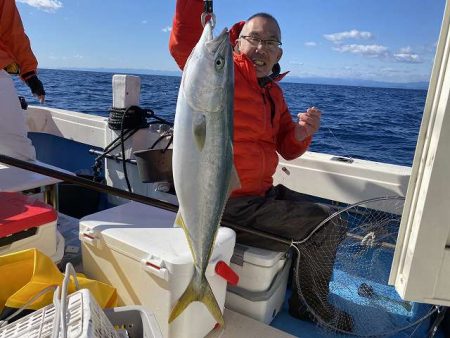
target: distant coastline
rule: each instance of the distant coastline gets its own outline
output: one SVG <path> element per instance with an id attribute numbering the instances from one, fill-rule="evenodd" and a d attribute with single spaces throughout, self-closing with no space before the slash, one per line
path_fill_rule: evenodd
<path id="1" fill-rule="evenodd" d="M 337 78 L 315 77 L 307 77 L 291 76 L 287 75 L 283 80 L 285 82 L 307 84 L 334 85 L 363 87 L 380 88 L 414 89 L 415 90 L 427 90 L 429 83 L 427 82 L 409 82 L 401 83 L 366 80 L 359 79 Z M 170 71 L 147 69 L 119 68 L 79 68 L 65 67 L 63 68 L 44 68 L 42 69 L 62 70 L 85 71 L 91 72 L 112 73 L 122 73 L 140 75 L 153 75 L 168 76 L 181 77 L 181 71 Z"/>

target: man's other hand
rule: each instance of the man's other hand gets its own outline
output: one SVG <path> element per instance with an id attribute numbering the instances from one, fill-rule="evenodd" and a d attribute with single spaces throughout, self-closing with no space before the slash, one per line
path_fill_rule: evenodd
<path id="1" fill-rule="evenodd" d="M 298 114 L 298 124 L 296 125 L 295 136 L 298 141 L 302 141 L 306 138 L 313 135 L 320 127 L 321 111 L 315 107 L 307 108 L 307 111 Z"/>
<path id="2" fill-rule="evenodd" d="M 43 103 L 45 99 L 45 94 L 46 94 L 42 83 L 39 79 L 36 74 L 32 74 L 24 79 L 25 83 L 29 86 L 33 95 L 37 97 L 41 103 Z"/>

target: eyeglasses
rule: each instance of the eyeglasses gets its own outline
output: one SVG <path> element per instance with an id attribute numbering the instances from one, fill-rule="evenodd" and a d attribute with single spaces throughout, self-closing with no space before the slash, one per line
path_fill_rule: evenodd
<path id="1" fill-rule="evenodd" d="M 271 50 L 275 50 L 283 44 L 281 42 L 276 40 L 270 39 L 261 39 L 254 36 L 241 36 L 239 37 L 244 39 L 252 45 L 252 46 L 257 47 L 261 44 L 262 46 L 267 48 Z"/>

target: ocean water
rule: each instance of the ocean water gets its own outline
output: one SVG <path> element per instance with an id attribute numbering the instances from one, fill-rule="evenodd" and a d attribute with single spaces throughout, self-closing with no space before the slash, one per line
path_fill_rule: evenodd
<path id="1" fill-rule="evenodd" d="M 314 137 L 310 150 L 336 155 L 409 166 L 412 162 L 426 97 L 426 90 L 420 90 L 360 87 L 290 83 L 282 81 L 281 85 L 285 93 L 285 97 L 293 117 L 311 106 L 319 107 L 323 113 L 321 127 Z M 47 93 L 45 106 L 59 108 L 103 116 L 108 116 L 108 111 L 112 104 L 112 73 L 42 69 L 39 76 L 44 84 Z M 139 75 L 141 79 L 141 107 L 150 108 L 160 117 L 173 121 L 180 80 L 178 77 L 147 75 Z M 29 104 L 40 104 L 32 96 L 27 86 L 16 78 L 18 92 L 26 98 Z"/>

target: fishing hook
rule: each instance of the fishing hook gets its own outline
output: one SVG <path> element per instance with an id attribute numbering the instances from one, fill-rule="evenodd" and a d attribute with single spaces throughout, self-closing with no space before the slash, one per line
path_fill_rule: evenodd
<path id="1" fill-rule="evenodd" d="M 211 0 L 204 0 L 204 10 L 202 14 L 201 15 L 201 22 L 203 27 L 205 26 L 207 21 L 211 22 L 211 25 L 213 29 L 215 27 L 216 19 L 215 15 L 213 12 L 213 1 Z M 209 20 L 206 19 L 210 18 L 209 19 Z"/>
<path id="2" fill-rule="evenodd" d="M 215 14 L 213 13 L 209 13 L 203 12 L 201 16 L 201 20 L 203 28 L 205 26 L 207 22 L 209 22 L 211 23 L 211 27 L 213 28 L 215 27 L 216 19 Z M 206 19 L 210 18 L 209 19 L 209 20 Z"/>

